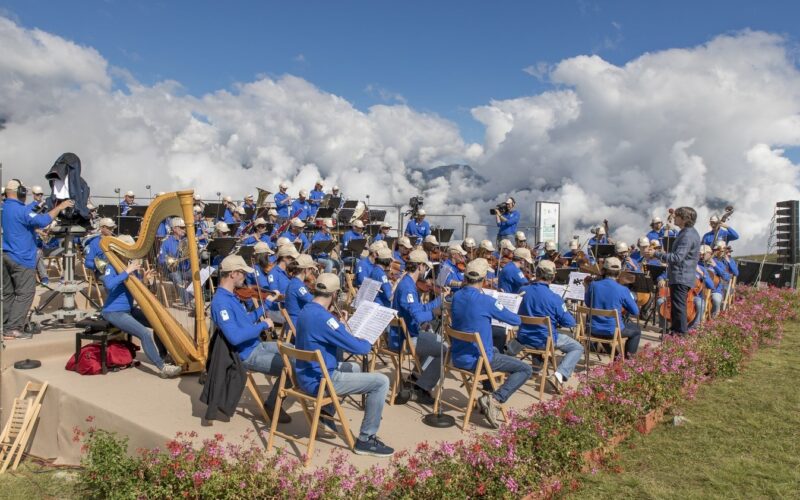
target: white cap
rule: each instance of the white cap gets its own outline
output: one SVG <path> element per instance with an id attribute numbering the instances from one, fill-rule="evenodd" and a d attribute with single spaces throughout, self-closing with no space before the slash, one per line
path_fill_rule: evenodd
<path id="1" fill-rule="evenodd" d="M 134 197 L 135 195 L 133 191 L 130 190 L 126 192 L 125 196 Z"/>
<path id="2" fill-rule="evenodd" d="M 297 218 L 293 219 L 292 218 L 291 225 L 293 227 L 304 228 L 306 225 L 301 219 Z"/>
<path id="3" fill-rule="evenodd" d="M 617 241 L 615 245 L 615 251 L 618 253 L 622 253 L 627 252 L 629 251 L 629 247 L 627 243 L 623 241 Z"/>
<path id="4" fill-rule="evenodd" d="M 261 217 L 257 217 L 253 223 L 254 226 L 265 225 L 267 225 L 267 221 L 263 218 Z"/>
<path id="5" fill-rule="evenodd" d="M 726 248 L 726 242 L 723 240 L 719 240 L 715 243 L 714 247 L 723 249 Z"/>
<path id="6" fill-rule="evenodd" d="M 364 228 L 364 225 L 362 221 L 360 220 L 355 220 L 352 224 L 353 227 L 362 228 Z"/>
<path id="7" fill-rule="evenodd" d="M 398 246 L 401 246 L 409 249 L 413 248 L 409 238 L 405 236 L 398 238 L 397 243 Z"/>
<path id="8" fill-rule="evenodd" d="M 423 209 L 418 209 L 417 212 L 417 216 L 424 216 L 426 215 L 426 211 Z"/>
<path id="9" fill-rule="evenodd" d="M 284 189 L 288 189 L 289 185 L 285 182 L 281 182 L 279 186 L 279 188 L 283 190 Z"/>
<path id="10" fill-rule="evenodd" d="M 495 250 L 493 244 L 490 240 L 486 239 L 488 240 L 482 240 L 480 244 L 480 248 L 492 252 Z"/>
<path id="11" fill-rule="evenodd" d="M 244 207 L 243 206 L 239 206 L 235 208 L 234 212 L 239 214 L 241 215 L 245 215 L 246 213 L 246 211 Z"/>
<path id="12" fill-rule="evenodd" d="M 649 245 L 656 247 L 661 247 L 662 245 L 659 239 L 655 239 L 649 242 Z"/>
<path id="13" fill-rule="evenodd" d="M 274 209 L 269 209 L 268 211 L 268 215 L 271 216 L 277 216 L 278 214 L 276 210 Z"/>
<path id="14" fill-rule="evenodd" d="M 650 240 L 645 236 L 641 237 L 640 237 L 638 241 L 638 246 L 641 247 L 646 247 L 650 245 Z"/>
<path id="15" fill-rule="evenodd" d="M 530 250 L 527 248 L 521 247 L 515 249 L 513 254 L 514 258 L 521 259 L 532 265 L 533 261 Z"/>
<path id="16" fill-rule="evenodd" d="M 279 237 L 276 243 L 278 247 L 285 245 L 293 245 L 291 241 L 288 238 L 284 237 Z"/>
<path id="17" fill-rule="evenodd" d="M 323 221 L 324 226 L 328 228 L 332 228 L 336 227 L 336 225 L 333 219 L 331 218 L 324 218 Z"/>
<path id="18" fill-rule="evenodd" d="M 198 214 L 202 213 L 203 211 L 203 209 L 199 206 L 195 205 L 193 208 L 193 213 Z"/>
<path id="19" fill-rule="evenodd" d="M 545 246 L 544 247 L 546 251 L 555 251 L 557 247 L 556 246 L 555 242 L 549 240 L 545 242 Z"/>
<path id="20" fill-rule="evenodd" d="M 230 232 L 230 228 L 229 228 L 228 224 L 223 221 L 220 221 L 215 224 L 215 229 L 219 232 Z"/>
<path id="21" fill-rule="evenodd" d="M 603 226 L 599 226 L 596 230 L 596 234 L 599 235 L 605 235 L 605 230 Z"/>
<path id="22" fill-rule="evenodd" d="M 510 240 L 506 239 L 502 239 L 500 243 L 500 249 L 513 251 L 517 248 L 512 244 Z"/>
<path id="23" fill-rule="evenodd" d="M 251 194 L 247 194 L 244 198 L 245 200 L 249 199 L 251 200 L 255 197 Z"/>
<path id="24" fill-rule="evenodd" d="M 659 217 L 653 217 L 651 220 L 651 225 L 659 223 L 662 223 L 662 219 Z"/>
<path id="25" fill-rule="evenodd" d="M 386 228 L 390 228 L 392 227 L 390 223 L 385 221 L 381 223 L 380 226 L 381 229 Z"/>
<path id="26" fill-rule="evenodd" d="M 31 190 L 32 194 L 36 195 L 37 194 L 43 194 L 42 186 L 34 185 Z"/>
<path id="27" fill-rule="evenodd" d="M 474 238 L 468 237 L 463 240 L 463 246 L 467 248 L 474 248 L 477 246 Z"/>
<path id="28" fill-rule="evenodd" d="M 423 239 L 424 243 L 427 243 L 435 245 L 439 245 L 439 243 L 435 235 L 432 234 L 427 236 Z"/>
<path id="29" fill-rule="evenodd" d="M 700 253 L 703 254 L 712 252 L 712 248 L 708 245 L 701 245 L 699 251 L 700 249 Z"/>
<path id="30" fill-rule="evenodd" d="M 572 241 L 571 239 L 569 246 L 571 250 L 576 250 L 579 248 L 579 244 L 578 240 L 573 239 Z"/>
<path id="31" fill-rule="evenodd" d="M 226 203 L 232 203 L 233 201 L 232 196 L 228 195 L 224 197 L 223 200 Z"/>
<path id="32" fill-rule="evenodd" d="M 275 253 L 273 251 L 268 244 L 262 241 L 258 241 L 254 246 L 254 254 L 263 254 L 265 253 L 270 255 Z"/>
<path id="33" fill-rule="evenodd" d="M 608 270 L 622 270 L 622 265 L 620 259 L 616 257 L 609 257 L 605 259 L 603 267 Z"/>
<path id="34" fill-rule="evenodd" d="M 338 185 L 334 185 L 332 188 L 332 191 L 338 191 L 340 189 Z"/>
<path id="35" fill-rule="evenodd" d="M 522 231 L 517 231 L 515 234 L 516 241 L 517 240 L 522 241 L 526 241 L 526 237 L 524 232 Z"/>
<path id="36" fill-rule="evenodd" d="M 220 265 L 220 271 L 225 272 L 237 271 L 238 270 L 243 271 L 247 273 L 253 273 L 255 270 L 247 265 L 243 258 L 239 255 L 233 255 L 228 256 L 223 259 Z"/>
<path id="37" fill-rule="evenodd" d="M 201 195 L 198 193 L 194 193 L 193 196 L 194 201 L 201 201 Z"/>
<path id="38" fill-rule="evenodd" d="M 277 256 L 282 257 L 288 256 L 296 259 L 300 255 L 296 248 L 293 244 L 286 244 L 278 247 Z"/>
<path id="39" fill-rule="evenodd" d="M 102 227 L 107 227 L 112 228 L 116 227 L 116 224 L 113 219 L 109 218 L 105 217 L 107 218 L 101 218 L 99 222 L 99 226 Z"/>
<path id="40" fill-rule="evenodd" d="M 467 252 L 462 249 L 462 248 L 459 244 L 455 243 L 451 243 L 448 247 L 448 252 L 451 253 L 455 253 L 463 256 L 467 254 Z"/>
<path id="41" fill-rule="evenodd" d="M 171 220 L 171 227 L 175 228 L 176 227 L 181 227 L 185 228 L 186 226 L 185 222 L 182 218 L 178 217 L 176 217 Z"/>
<path id="42" fill-rule="evenodd" d="M 719 222 L 719 218 L 715 215 L 710 217 L 710 222 L 715 223 Z"/>
<path id="43" fill-rule="evenodd" d="M 316 187 L 316 185 L 323 186 L 324 184 L 322 179 L 318 179 L 315 184 Z"/>
<path id="44" fill-rule="evenodd" d="M 302 197 L 307 197 L 308 195 L 308 194 L 307 190 L 303 189 L 302 188 L 299 192 L 299 196 Z"/>

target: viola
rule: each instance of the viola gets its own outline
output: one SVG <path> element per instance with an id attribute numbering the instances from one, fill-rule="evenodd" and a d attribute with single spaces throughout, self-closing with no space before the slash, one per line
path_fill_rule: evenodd
<path id="1" fill-rule="evenodd" d="M 260 300 L 265 296 L 271 296 L 273 292 L 268 289 L 261 288 L 256 285 L 247 285 L 235 288 L 234 291 L 235 295 L 242 301 L 247 301 L 256 298 Z"/>

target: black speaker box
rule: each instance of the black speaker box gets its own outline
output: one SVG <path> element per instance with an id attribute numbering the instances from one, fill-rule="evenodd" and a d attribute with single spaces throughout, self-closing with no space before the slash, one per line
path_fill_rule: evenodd
<path id="1" fill-rule="evenodd" d="M 799 264 L 791 264 L 768 262 L 764 262 L 763 269 L 761 261 L 757 261 L 742 259 L 736 259 L 739 269 L 739 276 L 736 282 L 744 284 L 755 286 L 757 278 L 759 283 L 763 283 L 774 286 L 784 288 L 796 288 Z M 760 279 L 758 276 L 760 269 L 761 271 Z"/>

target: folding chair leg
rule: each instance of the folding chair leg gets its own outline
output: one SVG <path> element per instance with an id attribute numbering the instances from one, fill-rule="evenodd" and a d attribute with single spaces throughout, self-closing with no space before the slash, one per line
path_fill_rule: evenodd
<path id="1" fill-rule="evenodd" d="M 549 362 L 549 355 L 545 353 L 544 357 L 544 361 L 540 373 L 540 381 L 539 396 L 540 402 L 543 398 L 545 385 L 547 374 L 547 370 Z"/>
<path id="2" fill-rule="evenodd" d="M 268 415 L 264 406 L 264 401 L 258 391 L 258 389 L 254 379 L 251 373 L 247 373 L 247 378 L 246 385 L 259 408 L 259 412 L 264 420 L 265 424 L 277 418 L 280 411 L 280 406 L 276 401 L 275 416 L 270 416 Z"/>
<path id="3" fill-rule="evenodd" d="M 473 377 L 473 380 L 471 385 L 471 389 L 469 394 L 469 398 L 466 409 L 464 420 L 462 427 L 462 431 L 465 431 L 468 423 L 469 423 L 471 414 L 473 410 L 474 405 L 476 401 L 477 387 L 479 382 L 477 377 Z"/>
<path id="4" fill-rule="evenodd" d="M 282 372 L 279 380 L 278 395 L 276 401 L 276 411 L 280 408 L 285 398 L 285 380 L 286 376 L 284 372 Z M 277 429 L 278 419 L 277 417 L 271 420 L 270 425 L 270 431 L 267 446 L 267 450 L 268 452 L 272 450 L 274 437 Z M 305 413 L 307 413 L 307 411 L 304 404 L 302 404 Z"/>
<path id="5" fill-rule="evenodd" d="M 304 461 L 304 465 L 308 465 L 313 455 L 313 451 L 317 433 L 322 405 L 322 398 L 320 393 L 320 397 L 317 398 L 312 419 L 306 457 Z"/>
<path id="6" fill-rule="evenodd" d="M 333 403 L 337 414 L 342 425 L 343 431 L 343 435 L 351 450 L 353 450 L 355 445 L 354 439 L 349 427 L 349 424 L 347 419 L 337 398 L 333 398 L 332 404 Z"/>

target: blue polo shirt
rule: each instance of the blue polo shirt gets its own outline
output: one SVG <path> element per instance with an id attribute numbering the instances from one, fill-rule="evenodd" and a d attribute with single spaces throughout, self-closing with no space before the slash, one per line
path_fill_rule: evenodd
<path id="1" fill-rule="evenodd" d="M 276 206 L 276 210 L 279 217 L 286 218 L 290 217 L 289 210 L 290 203 L 289 200 L 289 196 L 287 193 L 283 193 L 279 192 L 274 195 L 274 199 Z"/>
<path id="2" fill-rule="evenodd" d="M 310 191 L 308 201 L 311 211 L 310 215 L 313 217 L 316 216 L 318 209 L 320 208 L 321 202 L 324 198 L 325 194 L 322 190 L 315 190 Z"/>
<path id="3" fill-rule="evenodd" d="M 401 255 L 399 251 L 396 250 L 393 252 L 394 260 L 400 263 L 400 267 L 402 271 L 404 271 L 406 267 L 406 262 L 402 255 Z"/>
<path id="4" fill-rule="evenodd" d="M 392 291 L 392 286 L 384 270 L 378 265 L 374 265 L 370 271 L 369 278 L 381 283 L 380 290 L 373 301 L 385 307 L 391 307 Z"/>
<path id="5" fill-rule="evenodd" d="M 434 320 L 433 310 L 441 306 L 441 298 L 439 297 L 425 304 L 421 304 L 416 287 L 416 283 L 410 275 L 405 275 L 397 285 L 392 301 L 392 308 L 398 311 L 399 316 L 403 318 L 410 336 L 417 337 L 422 324 Z M 395 327 L 391 327 L 388 337 L 390 349 L 399 350 L 404 340 L 403 332 Z"/>
<path id="6" fill-rule="evenodd" d="M 296 199 L 292 203 L 290 213 L 291 216 L 298 218 L 301 220 L 306 220 L 311 214 L 311 207 L 307 200 Z"/>
<path id="7" fill-rule="evenodd" d="M 258 243 L 258 242 L 262 242 L 267 243 L 270 247 L 274 249 L 275 244 L 266 232 L 261 234 L 261 236 L 257 238 L 255 234 L 249 236 L 242 241 L 242 244 L 246 246 L 252 246 Z"/>
<path id="8" fill-rule="evenodd" d="M 166 260 L 168 256 L 174 258 L 178 257 L 181 241 L 174 235 L 169 235 L 162 243 L 159 253 L 159 263 L 166 266 Z M 178 269 L 185 272 L 190 269 L 190 261 L 187 259 L 178 264 Z M 183 256 L 188 258 L 188 255 Z"/>
<path id="9" fill-rule="evenodd" d="M 290 279 L 286 271 L 277 265 L 274 265 L 267 276 L 267 288 L 272 291 L 277 291 L 285 295 Z"/>
<path id="10" fill-rule="evenodd" d="M 52 222 L 52 218 L 47 214 L 37 214 L 33 212 L 24 204 L 18 200 L 9 198 L 4 203 L 1 217 L 3 233 L 2 237 L 3 251 L 15 262 L 23 267 L 31 269 L 35 269 L 37 251 L 35 230 L 46 227 Z"/>
<path id="11" fill-rule="evenodd" d="M 506 221 L 501 221 L 497 223 L 498 229 L 498 237 L 500 238 L 508 236 L 514 236 L 516 232 L 518 224 L 520 220 L 520 214 L 517 210 L 513 210 L 506 214 L 502 216 L 506 218 Z"/>
<path id="12" fill-rule="evenodd" d="M 491 320 L 495 319 L 513 326 L 520 325 L 521 321 L 520 317 L 506 308 L 491 296 L 483 294 L 480 290 L 470 285 L 457 291 L 453 296 L 452 311 L 452 328 L 466 333 L 478 332 L 490 362 L 494 355 Z M 452 339 L 451 352 L 452 361 L 455 366 L 462 369 L 470 370 L 474 369 L 480 356 L 479 349 L 475 344 Z"/>
<path id="13" fill-rule="evenodd" d="M 366 277 L 370 276 L 373 266 L 373 265 L 368 256 L 359 258 L 356 264 L 356 270 L 354 278 L 354 285 L 360 287 Z"/>
<path id="14" fill-rule="evenodd" d="M 446 268 L 449 269 L 450 273 L 447 278 L 445 282 L 445 286 L 450 286 L 451 282 L 455 281 L 462 282 L 464 281 L 464 275 L 450 259 L 446 259 L 442 264 L 442 266 L 439 271 L 441 273 L 445 267 Z"/>
<path id="15" fill-rule="evenodd" d="M 319 304 L 312 302 L 303 308 L 299 315 L 296 325 L 296 331 L 295 348 L 310 351 L 320 350 L 329 375 L 333 376 L 338 367 L 338 359 L 337 355 L 340 350 L 358 355 L 363 355 L 369 353 L 372 345 L 366 340 L 355 338 L 347 329 L 344 324 L 335 319 L 332 314 Z M 319 388 L 322 372 L 319 363 L 297 360 L 295 370 L 297 374 L 298 384 L 303 391 L 310 394 L 315 394 Z"/>
<path id="16" fill-rule="evenodd" d="M 330 241 L 332 238 L 330 234 L 325 232 L 321 230 L 319 230 L 313 234 L 311 241 L 311 245 L 312 244 L 319 241 Z M 319 253 L 321 254 L 316 254 L 311 257 L 318 258 L 328 258 L 330 254 L 326 253 Z"/>
<path id="17" fill-rule="evenodd" d="M 617 310 L 621 328 L 624 328 L 623 317 L 623 308 L 636 317 L 639 313 L 639 309 L 629 289 L 609 278 L 605 278 L 591 282 L 585 293 L 585 305 L 596 309 Z M 616 325 L 613 317 L 592 316 L 592 335 L 601 336 L 612 336 Z"/>
<path id="18" fill-rule="evenodd" d="M 120 207 L 121 212 L 121 216 L 126 216 L 129 211 L 131 207 L 136 206 L 136 205 L 135 201 L 129 204 L 124 200 L 122 200 L 119 205 Z"/>
<path id="19" fill-rule="evenodd" d="M 239 355 L 241 360 L 246 360 L 260 342 L 260 334 L 270 326 L 266 323 L 258 320 L 264 313 L 264 306 L 251 312 L 247 311 L 244 305 L 235 294 L 222 287 L 218 287 L 211 302 L 211 316 L 214 323 Z"/>
<path id="20" fill-rule="evenodd" d="M 231 224 L 235 223 L 235 219 L 234 219 L 232 211 L 228 208 L 226 208 L 221 219 L 221 220 L 227 224 Z"/>
<path id="21" fill-rule="evenodd" d="M 700 266 L 705 268 L 712 276 L 712 285 L 713 283 L 713 274 L 720 278 L 718 285 L 715 287 L 709 287 L 712 291 L 712 293 L 724 293 L 727 287 L 727 283 L 730 279 L 730 275 L 727 271 L 727 267 L 712 257 L 712 261 L 708 263 L 700 260 Z"/>
<path id="22" fill-rule="evenodd" d="M 289 230 L 287 230 L 279 237 L 283 237 L 294 243 L 298 238 L 302 244 L 302 250 L 307 250 L 309 246 L 309 242 L 305 234 L 302 232 L 296 235 Z"/>
<path id="23" fill-rule="evenodd" d="M 538 281 L 522 288 L 523 298 L 519 311 L 520 315 L 532 317 L 549 317 L 551 321 L 554 345 L 557 341 L 558 337 L 557 327 L 571 328 L 577 325 L 575 319 L 569 311 L 562 298 L 551 291 L 547 283 Z M 516 338 L 522 344 L 536 348 L 543 348 L 546 344 L 548 332 L 545 325 L 531 325 L 521 324 Z"/>
<path id="24" fill-rule="evenodd" d="M 498 277 L 498 289 L 505 292 L 512 293 L 518 293 L 521 288 L 529 283 L 522 270 L 513 262 L 508 262 L 501 270 Z"/>
<path id="25" fill-rule="evenodd" d="M 343 235 L 342 240 L 342 244 L 345 249 L 348 245 L 352 240 L 361 240 L 365 239 L 364 233 L 356 233 L 352 228 Z"/>
<path id="26" fill-rule="evenodd" d="M 416 240 L 416 244 L 420 244 L 423 242 L 424 238 L 431 234 L 431 230 L 429 222 L 426 220 L 419 222 L 412 218 L 407 224 L 404 234 L 409 237 L 412 241 Z"/>
<path id="27" fill-rule="evenodd" d="M 101 257 L 105 256 L 100 247 L 101 235 L 97 234 L 91 238 L 85 248 L 84 254 L 85 254 L 84 264 L 86 268 L 96 272 L 96 268 L 94 260 L 97 257 Z"/>
<path id="28" fill-rule="evenodd" d="M 721 228 L 717 236 L 717 241 L 724 241 L 728 243 L 739 239 L 739 235 L 736 231 L 729 227 L 727 228 Z M 714 241 L 714 231 L 710 231 L 705 233 L 702 239 L 702 244 L 711 246 Z"/>
<path id="29" fill-rule="evenodd" d="M 105 312 L 131 312 L 133 305 L 133 297 L 124 284 L 125 281 L 129 276 L 127 272 L 118 273 L 113 266 L 109 264 L 104 272 L 103 281 L 107 294 L 102 311 Z"/>
<path id="30" fill-rule="evenodd" d="M 312 301 L 313 297 L 306 287 L 303 281 L 296 277 L 292 277 L 286 288 L 284 304 L 287 312 L 291 319 L 293 324 L 296 326 L 299 315 L 304 306 Z"/>

